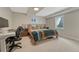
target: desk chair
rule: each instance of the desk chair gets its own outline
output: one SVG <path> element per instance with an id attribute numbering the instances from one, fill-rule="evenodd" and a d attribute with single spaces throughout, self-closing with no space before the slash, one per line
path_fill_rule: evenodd
<path id="1" fill-rule="evenodd" d="M 16 41 L 20 41 L 22 38 L 20 36 L 21 31 L 23 31 L 23 28 L 22 27 L 18 27 L 15 33 L 15 36 L 8 37 L 6 40 L 6 44 L 9 45 L 8 48 L 5 48 L 9 51 L 7 52 L 10 52 L 16 47 L 22 48 L 22 46 L 18 45 L 22 43 L 18 42 L 20 43 L 15 43 Z"/>

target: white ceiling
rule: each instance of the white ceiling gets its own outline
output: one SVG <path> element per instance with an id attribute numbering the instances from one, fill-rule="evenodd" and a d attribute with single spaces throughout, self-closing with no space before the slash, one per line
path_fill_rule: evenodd
<path id="1" fill-rule="evenodd" d="M 61 11 L 68 8 L 69 7 L 46 7 L 42 9 L 40 9 L 41 7 L 38 8 L 41 10 L 37 12 L 36 15 L 37 16 L 47 16 L 51 14 L 53 14 L 57 12 Z M 27 13 L 29 9 L 29 7 L 12 7 L 10 8 L 12 12 L 23 13 L 27 14 Z"/>
<path id="2" fill-rule="evenodd" d="M 28 7 L 12 7 L 10 8 L 12 12 L 23 13 L 27 13 L 28 9 Z"/>
<path id="3" fill-rule="evenodd" d="M 47 16 L 51 14 L 53 14 L 57 12 L 61 11 L 68 8 L 69 7 L 47 7 L 43 9 L 37 13 L 35 14 L 38 16 Z"/>

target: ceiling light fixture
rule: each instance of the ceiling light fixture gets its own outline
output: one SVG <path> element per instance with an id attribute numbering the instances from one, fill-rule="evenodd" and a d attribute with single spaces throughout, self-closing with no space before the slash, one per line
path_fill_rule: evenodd
<path id="1" fill-rule="evenodd" d="M 40 9 L 38 8 L 34 8 L 34 11 L 38 11 Z"/>

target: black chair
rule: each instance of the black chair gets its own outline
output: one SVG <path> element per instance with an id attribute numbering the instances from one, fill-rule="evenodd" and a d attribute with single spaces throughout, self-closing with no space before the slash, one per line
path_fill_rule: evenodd
<path id="1" fill-rule="evenodd" d="M 23 30 L 23 28 L 22 27 L 18 27 L 15 33 L 15 36 L 8 37 L 6 40 L 6 46 L 8 43 L 8 47 L 6 47 L 7 51 L 10 52 L 16 47 L 22 48 L 22 46 L 18 45 L 22 43 L 18 42 L 20 43 L 16 43 L 16 41 L 20 41 L 22 38 L 21 39 L 20 34 Z"/>

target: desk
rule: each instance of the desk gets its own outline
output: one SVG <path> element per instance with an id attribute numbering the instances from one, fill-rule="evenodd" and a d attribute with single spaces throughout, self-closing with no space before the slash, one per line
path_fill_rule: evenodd
<path id="1" fill-rule="evenodd" d="M 0 33 L 0 48 L 1 52 L 6 52 L 6 47 L 5 40 L 6 38 L 11 36 L 15 36 L 15 32 L 3 32 L 5 33 Z"/>

